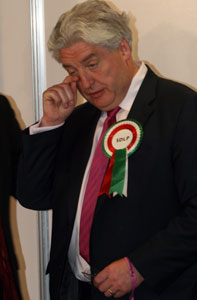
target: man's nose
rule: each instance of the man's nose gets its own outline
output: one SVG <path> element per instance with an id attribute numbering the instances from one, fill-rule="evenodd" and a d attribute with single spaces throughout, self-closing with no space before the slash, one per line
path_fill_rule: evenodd
<path id="1" fill-rule="evenodd" d="M 79 74 L 79 81 L 84 89 L 89 89 L 93 87 L 94 81 L 94 77 L 93 79 L 92 75 L 85 71 L 81 71 Z"/>

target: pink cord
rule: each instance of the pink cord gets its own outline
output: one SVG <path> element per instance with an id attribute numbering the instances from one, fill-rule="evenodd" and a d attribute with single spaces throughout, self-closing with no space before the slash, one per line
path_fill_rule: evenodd
<path id="1" fill-rule="evenodd" d="M 131 299 L 129 300 L 134 300 L 134 293 L 136 286 L 136 275 L 134 270 L 134 266 L 133 265 L 127 257 L 124 257 L 124 258 L 126 261 L 129 267 L 131 276 L 131 282 L 132 288 Z"/>

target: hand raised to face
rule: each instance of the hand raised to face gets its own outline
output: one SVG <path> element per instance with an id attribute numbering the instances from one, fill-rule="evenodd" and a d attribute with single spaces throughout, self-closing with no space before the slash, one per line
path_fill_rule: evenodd
<path id="1" fill-rule="evenodd" d="M 58 125 L 64 122 L 72 112 L 74 109 L 76 105 L 77 101 L 77 90 L 76 83 L 78 79 L 77 75 L 76 77 L 67 76 L 62 83 L 53 86 L 47 89 L 43 94 L 43 111 L 44 111 L 40 126 L 51 126 Z"/>

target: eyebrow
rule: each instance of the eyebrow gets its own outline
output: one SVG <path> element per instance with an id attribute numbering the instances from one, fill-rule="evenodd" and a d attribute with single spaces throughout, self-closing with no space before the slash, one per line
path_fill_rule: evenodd
<path id="1" fill-rule="evenodd" d="M 81 62 L 83 63 L 87 61 L 97 55 L 95 53 L 91 53 L 91 54 L 84 58 Z"/>
<path id="2" fill-rule="evenodd" d="M 97 55 L 94 53 L 89 54 L 87 57 L 86 57 L 80 61 L 80 63 L 84 63 L 95 56 Z M 63 67 L 66 69 L 70 67 L 71 68 L 73 68 L 73 66 L 68 64 L 68 65 L 63 64 Z"/>

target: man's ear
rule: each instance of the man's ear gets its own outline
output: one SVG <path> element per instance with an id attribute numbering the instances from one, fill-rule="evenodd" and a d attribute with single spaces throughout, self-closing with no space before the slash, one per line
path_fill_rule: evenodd
<path id="1" fill-rule="evenodd" d="M 131 51 L 130 47 L 128 43 L 125 39 L 122 39 L 119 45 L 119 49 L 122 55 L 126 62 L 127 61 L 131 58 Z"/>

